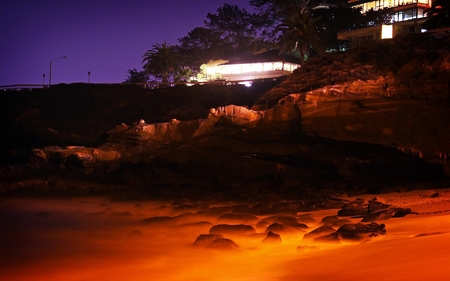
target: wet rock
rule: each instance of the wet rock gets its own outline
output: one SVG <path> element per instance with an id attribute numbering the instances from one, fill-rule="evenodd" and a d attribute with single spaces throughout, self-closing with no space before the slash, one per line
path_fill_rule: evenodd
<path id="1" fill-rule="evenodd" d="M 344 239 L 356 240 L 360 240 L 386 234 L 386 229 L 384 224 L 378 224 L 374 222 L 368 224 L 359 223 L 353 224 L 346 224 L 340 227 L 336 232 Z"/>
<path id="2" fill-rule="evenodd" d="M 198 247 L 205 247 L 209 245 L 210 243 L 219 238 L 224 238 L 222 235 L 218 234 L 200 234 L 196 239 L 193 244 L 193 246 Z"/>
<path id="3" fill-rule="evenodd" d="M 274 223 L 270 225 L 269 225 L 265 231 L 267 233 L 271 231 L 275 233 L 289 233 L 293 231 L 293 229 L 285 225 L 278 223 Z"/>
<path id="4" fill-rule="evenodd" d="M 334 232 L 327 235 L 317 237 L 313 239 L 314 242 L 327 243 L 339 243 L 341 242 L 341 238 L 338 232 Z"/>
<path id="5" fill-rule="evenodd" d="M 259 221 L 256 225 L 256 230 L 261 231 L 265 231 L 269 225 L 269 222 L 268 222 L 264 220 L 263 221 Z"/>
<path id="6" fill-rule="evenodd" d="M 386 220 L 392 218 L 404 217 L 408 214 L 412 214 L 413 213 L 411 209 L 409 208 L 403 208 L 391 206 L 366 214 L 362 220 L 362 222 L 370 222 L 382 220 Z"/>
<path id="7" fill-rule="evenodd" d="M 359 223 L 353 224 L 346 224 L 342 226 L 335 232 L 322 236 L 320 236 L 314 239 L 315 242 L 340 242 L 341 240 L 345 240 L 360 241 L 369 239 L 373 237 L 376 237 L 380 235 L 385 235 L 386 233 L 385 224 L 378 224 L 374 222 L 368 224 Z"/>
<path id="8" fill-rule="evenodd" d="M 243 224 L 234 225 L 226 224 L 221 224 L 217 225 L 214 225 L 209 231 L 210 234 L 235 235 L 233 236 L 252 234 L 252 233 L 256 233 L 256 231 L 252 226 Z"/>
<path id="9" fill-rule="evenodd" d="M 127 217 L 134 216 L 129 212 L 113 212 L 109 214 L 109 216 L 114 217 Z"/>
<path id="10" fill-rule="evenodd" d="M 309 210 L 308 205 L 305 201 L 301 200 L 284 200 L 277 203 L 276 203 L 272 206 L 272 210 L 276 213 L 294 213 L 307 211 Z"/>
<path id="11" fill-rule="evenodd" d="M 229 239 L 225 238 L 217 238 L 208 245 L 207 248 L 213 249 L 228 250 L 239 249 L 240 247 L 233 241 Z"/>
<path id="12" fill-rule="evenodd" d="M 236 206 L 232 206 L 232 210 L 231 213 L 242 214 L 254 214 L 254 210 L 247 205 L 234 205 Z"/>
<path id="13" fill-rule="evenodd" d="M 282 243 L 282 240 L 279 234 L 277 234 L 271 231 L 270 230 L 267 234 L 267 235 L 262 241 L 262 243 Z"/>
<path id="14" fill-rule="evenodd" d="M 351 221 L 347 219 L 340 219 L 339 217 L 335 216 L 327 216 L 322 219 L 322 221 L 323 223 L 329 225 L 337 227 L 339 227 L 345 224 L 351 223 Z"/>
<path id="15" fill-rule="evenodd" d="M 317 222 L 314 218 L 312 214 L 304 214 L 297 216 L 297 221 L 303 223 L 317 223 Z"/>
<path id="16" fill-rule="evenodd" d="M 142 220 L 143 225 L 144 224 L 176 224 L 180 222 L 183 223 L 187 223 L 191 221 L 195 221 L 196 215 L 190 212 L 189 212 L 187 213 L 181 214 L 177 216 L 157 216 L 149 218 Z"/>
<path id="17" fill-rule="evenodd" d="M 346 204 L 338 211 L 337 215 L 340 216 L 363 216 L 367 214 L 367 201 L 359 198 L 354 201 Z"/>
<path id="18" fill-rule="evenodd" d="M 258 215 L 264 210 L 270 209 L 270 205 L 265 202 L 260 202 L 251 207 L 253 214 Z"/>
<path id="19" fill-rule="evenodd" d="M 223 214 L 228 213 L 232 211 L 232 207 L 230 206 L 216 206 L 218 207 L 213 207 L 202 209 L 196 212 L 196 214 L 211 217 L 219 217 Z"/>
<path id="20" fill-rule="evenodd" d="M 440 196 L 440 194 L 436 192 L 437 193 L 433 193 L 430 197 L 431 198 L 436 198 Z"/>
<path id="21" fill-rule="evenodd" d="M 249 214 L 243 214 L 227 213 L 229 214 L 224 214 L 220 216 L 217 220 L 219 222 L 238 223 L 238 222 L 249 223 L 253 223 L 259 220 L 256 216 Z"/>
<path id="22" fill-rule="evenodd" d="M 134 230 L 130 232 L 127 235 L 127 237 L 132 238 L 137 238 L 144 237 L 144 234 L 139 230 Z"/>
<path id="23" fill-rule="evenodd" d="M 200 207 L 199 205 L 181 204 L 181 205 L 174 207 L 172 213 L 175 214 L 183 213 L 188 212 L 196 212 L 198 211 Z"/>
<path id="24" fill-rule="evenodd" d="M 142 220 L 143 225 L 144 224 L 170 224 L 175 223 L 176 219 L 175 217 L 169 216 L 154 216 L 156 217 L 152 217 Z"/>
<path id="25" fill-rule="evenodd" d="M 397 207 L 379 202 L 375 199 L 369 200 L 368 206 L 367 213 L 362 220 L 362 222 L 368 222 L 380 220 L 386 220 L 390 218 L 403 217 L 408 214 L 412 214 L 412 210 L 409 208 L 403 208 Z"/>
<path id="26" fill-rule="evenodd" d="M 335 232 L 336 230 L 332 227 L 328 225 L 323 225 L 325 226 L 321 226 L 308 233 L 304 235 L 303 240 L 311 240 L 315 238 L 329 234 Z"/>

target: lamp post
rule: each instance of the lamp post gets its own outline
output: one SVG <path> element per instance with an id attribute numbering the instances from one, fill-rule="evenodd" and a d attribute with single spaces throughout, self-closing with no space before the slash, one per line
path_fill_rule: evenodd
<path id="1" fill-rule="evenodd" d="M 66 56 L 62 56 L 57 58 L 56 58 L 50 61 L 50 65 L 49 80 L 49 86 L 51 86 L 52 69 L 52 62 L 58 59 L 63 58 L 67 58 Z"/>
<path id="2" fill-rule="evenodd" d="M 88 72 L 88 84 L 90 84 L 90 74 L 91 74 L 89 70 Z"/>
<path id="3" fill-rule="evenodd" d="M 44 89 L 45 87 L 45 72 L 42 77 L 43 77 L 43 84 L 42 85 Z"/>

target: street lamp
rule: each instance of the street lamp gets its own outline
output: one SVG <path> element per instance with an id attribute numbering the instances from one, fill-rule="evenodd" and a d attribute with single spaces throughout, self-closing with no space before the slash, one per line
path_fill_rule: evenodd
<path id="1" fill-rule="evenodd" d="M 57 58 L 56 58 L 50 61 L 50 65 L 49 80 L 49 86 L 51 86 L 52 69 L 52 62 L 58 59 L 63 58 L 67 58 L 66 56 L 62 56 Z"/>

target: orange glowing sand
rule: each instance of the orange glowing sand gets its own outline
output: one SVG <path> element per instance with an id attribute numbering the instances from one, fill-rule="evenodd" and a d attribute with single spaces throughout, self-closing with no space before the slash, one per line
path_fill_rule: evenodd
<path id="1" fill-rule="evenodd" d="M 140 222 L 147 217 L 173 215 L 169 202 L 165 202 L 166 208 L 161 208 L 164 203 L 158 202 L 133 202 L 112 202 L 102 198 L 90 198 L 66 200 L 54 199 L 0 199 L 0 280 L 198 280 L 450 280 L 450 190 L 436 190 L 440 196 L 430 199 L 431 190 L 379 195 L 387 203 L 402 207 L 409 207 L 420 214 L 379 222 L 386 224 L 387 235 L 375 238 L 365 243 L 351 243 L 329 244 L 302 241 L 303 234 L 321 225 L 309 223 L 307 231 L 282 235 L 282 244 L 263 244 L 261 236 L 230 237 L 241 249 L 226 251 L 192 247 L 192 244 L 199 235 L 208 233 L 211 224 L 182 224 L 198 221 L 208 221 L 215 225 L 215 218 L 198 216 L 188 221 L 180 221 L 171 225 L 159 224 L 144 225 Z M 327 215 L 336 215 L 337 209 L 311 212 L 317 221 Z M 307 246 L 304 251 L 297 250 L 297 246 Z M 355 223 L 361 219 L 350 219 Z"/>

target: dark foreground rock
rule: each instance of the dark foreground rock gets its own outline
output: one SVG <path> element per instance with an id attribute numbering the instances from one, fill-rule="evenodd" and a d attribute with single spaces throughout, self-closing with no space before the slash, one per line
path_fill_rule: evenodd
<path id="1" fill-rule="evenodd" d="M 377 236 L 386 234 L 386 229 L 384 224 L 378 224 L 374 222 L 368 224 L 359 223 L 353 224 L 346 224 L 340 227 L 337 231 L 324 236 L 321 236 L 314 239 L 314 241 L 319 242 L 340 242 L 341 240 L 360 241 L 366 240 Z"/>

